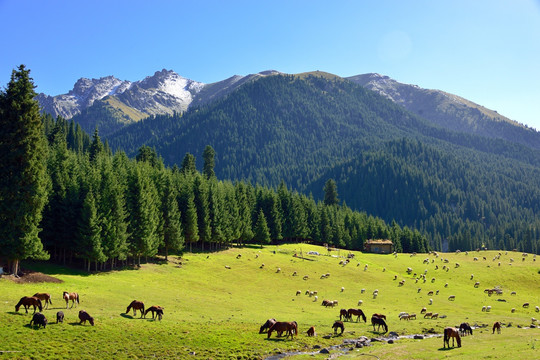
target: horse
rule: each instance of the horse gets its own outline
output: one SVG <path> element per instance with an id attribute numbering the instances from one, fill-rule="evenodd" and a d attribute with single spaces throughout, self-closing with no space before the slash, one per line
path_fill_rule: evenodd
<path id="1" fill-rule="evenodd" d="M 444 329 L 443 348 L 445 348 L 447 344 L 449 349 L 450 348 L 449 341 L 450 338 L 452 338 L 453 344 L 452 346 L 454 347 L 454 340 L 455 338 L 458 344 L 458 347 L 461 347 L 461 338 L 459 334 L 459 330 L 457 328 L 451 327 L 447 327 Z"/>
<path id="2" fill-rule="evenodd" d="M 341 309 L 340 312 L 340 320 L 342 320 L 342 316 L 345 320 L 350 320 L 351 317 L 350 316 L 347 310 L 345 309 Z"/>
<path id="3" fill-rule="evenodd" d="M 493 329 L 493 335 L 495 332 L 496 329 L 499 334 L 501 333 L 501 324 L 498 320 L 497 322 L 495 322 L 492 329 Z"/>
<path id="4" fill-rule="evenodd" d="M 337 334 L 337 329 L 339 328 L 341 329 L 341 333 L 339 334 L 343 334 L 344 330 L 344 325 L 342 321 L 335 321 L 332 327 L 334 330 L 334 334 L 338 335 Z"/>
<path id="5" fill-rule="evenodd" d="M 33 316 L 32 320 L 30 322 L 30 326 L 37 325 L 39 329 L 42 325 L 45 329 L 48 322 L 43 313 L 37 312 L 39 313 L 34 313 Z"/>
<path id="6" fill-rule="evenodd" d="M 286 331 L 287 333 L 286 338 L 290 336 L 292 340 L 295 337 L 293 336 L 298 334 L 298 328 L 297 324 L 294 320 L 293 322 L 276 322 L 269 328 L 267 338 L 270 338 L 271 334 L 273 331 L 277 331 L 278 333 Z"/>
<path id="7" fill-rule="evenodd" d="M 63 323 L 64 317 L 64 313 L 62 311 L 58 311 L 56 315 L 56 323 L 58 324 L 59 322 Z"/>
<path id="8" fill-rule="evenodd" d="M 152 318 L 153 320 L 155 315 L 157 319 L 161 321 L 163 314 L 163 312 L 164 308 L 160 306 L 156 306 L 154 305 L 147 309 L 144 314 L 144 317 L 145 319 L 148 312 L 152 312 Z"/>
<path id="9" fill-rule="evenodd" d="M 85 324 L 87 320 L 93 327 L 94 325 L 94 318 L 88 314 L 85 310 L 80 310 L 79 313 L 80 324 Z"/>
<path id="10" fill-rule="evenodd" d="M 467 334 L 468 333 L 471 335 L 473 335 L 473 332 L 471 327 L 468 323 L 464 322 L 466 323 L 462 323 L 459 327 L 460 334 L 463 336 Z"/>
<path id="11" fill-rule="evenodd" d="M 129 305 L 125 313 L 128 314 L 131 308 L 132 310 L 132 307 L 134 312 L 134 316 L 136 315 L 136 311 L 139 310 L 140 312 L 140 317 L 142 318 L 145 308 L 144 303 L 141 301 L 133 300 Z"/>
<path id="12" fill-rule="evenodd" d="M 307 336 L 310 337 L 316 336 L 315 330 L 314 326 L 311 326 L 307 331 Z"/>
<path id="13" fill-rule="evenodd" d="M 25 313 L 28 313 L 28 308 L 31 306 L 35 307 L 34 308 L 34 314 L 36 311 L 36 307 L 39 308 L 40 313 L 43 309 L 43 308 L 41 300 L 35 297 L 33 297 L 23 296 L 15 306 L 15 310 L 18 312 L 21 305 L 25 307 Z"/>
<path id="14" fill-rule="evenodd" d="M 51 295 L 47 293 L 37 293 L 32 296 L 35 297 L 45 302 L 45 309 L 49 308 L 48 307 L 48 304 L 51 304 L 52 306 Z"/>
<path id="15" fill-rule="evenodd" d="M 261 334 L 267 330 L 274 324 L 276 323 L 276 320 L 273 318 L 269 319 L 260 327 L 259 335 L 260 334 Z"/>
<path id="16" fill-rule="evenodd" d="M 65 291 L 63 293 L 63 297 L 66 302 L 66 310 L 68 307 L 69 300 L 73 301 L 72 302 L 72 306 L 71 307 L 72 309 L 75 304 L 75 300 L 79 305 L 79 297 L 78 293 L 69 293 Z"/>
<path id="17" fill-rule="evenodd" d="M 373 316 L 384 319 L 385 320 L 386 320 L 386 316 L 382 314 L 379 314 L 375 313 L 371 316 L 373 317 Z"/>
<path id="18" fill-rule="evenodd" d="M 388 332 L 388 328 L 386 323 L 383 318 L 378 317 L 376 316 L 372 316 L 371 321 L 374 330 L 372 331 L 375 331 L 375 325 L 378 325 L 378 327 L 377 331 L 379 331 L 381 325 L 384 329 L 385 330 L 384 333 Z"/>
<path id="19" fill-rule="evenodd" d="M 360 317 L 362 317 L 363 321 L 366 322 L 367 322 L 366 316 L 365 316 L 364 312 L 360 309 L 350 308 L 352 309 L 348 309 L 348 315 L 350 320 L 352 317 L 353 316 L 357 316 L 356 322 L 358 322 Z"/>

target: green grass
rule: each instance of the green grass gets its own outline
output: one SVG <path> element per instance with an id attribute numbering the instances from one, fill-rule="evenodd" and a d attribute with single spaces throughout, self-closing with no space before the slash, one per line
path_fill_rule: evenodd
<path id="1" fill-rule="evenodd" d="M 135 359 L 139 358 L 242 359 L 263 358 L 279 352 L 298 351 L 313 351 L 314 344 L 324 347 L 340 343 L 346 338 L 379 336 L 370 325 L 362 322 L 345 323 L 345 336 L 323 339 L 323 335 L 331 335 L 333 321 L 339 318 L 339 309 L 356 307 L 359 299 L 363 300 L 362 308 L 368 316 L 375 312 L 387 314 L 389 330 L 402 335 L 424 333 L 429 330 L 439 333 L 447 326 L 455 326 L 465 321 L 488 327 L 475 330 L 474 335 L 465 337 L 461 348 L 442 350 L 442 337 L 419 340 L 400 339 L 393 344 L 380 343 L 348 352 L 343 358 L 369 358 L 365 354 L 394 359 L 487 358 L 495 359 L 538 358 L 540 330 L 517 328 L 531 325 L 531 317 L 540 318 L 534 307 L 540 304 L 540 280 L 539 267 L 530 254 L 523 262 L 520 253 L 502 253 L 501 260 L 491 261 L 498 252 L 440 254 L 439 258 L 426 254 L 393 256 L 355 253 L 355 257 L 346 267 L 338 264 L 348 252 L 332 252 L 330 257 L 324 248 L 308 245 L 292 244 L 276 247 L 232 249 L 212 254 L 186 254 L 180 267 L 176 258 L 168 264 L 146 264 L 140 269 L 88 275 L 54 265 L 32 264 L 33 268 L 61 279 L 63 283 L 16 284 L 6 279 L 0 280 L 0 323 L 2 327 L 0 350 L 21 352 L 3 353 L 2 358 L 34 358 L 47 359 L 72 358 Z M 32 317 L 22 309 L 16 314 L 14 307 L 20 297 L 48 291 L 53 297 L 53 307 L 43 311 L 51 323 L 44 329 L 34 330 L 27 326 Z M 293 341 L 258 334 L 259 327 L 271 316 L 280 321 L 298 321 L 300 333 Z M 127 306 L 134 299 L 144 301 L 146 306 L 159 305 L 165 308 L 163 321 L 154 321 L 124 314 Z M 81 302 L 78 308 L 66 309 L 61 296 L 63 290 L 80 293 Z M 95 318 L 96 326 L 78 325 L 78 309 L 84 309 Z M 419 314 L 422 307 L 448 317 L 436 320 L 425 319 Z M 428 281 L 415 283 L 414 277 L 405 273 L 408 266 L 421 275 L 426 268 Z M 309 250 L 319 251 L 322 256 L 305 256 L 308 261 L 292 256 L 301 250 L 305 253 Z M 500 285 L 504 292 L 502 296 L 489 296 L 482 290 Z M 418 320 L 400 321 L 397 314 L 402 311 L 417 314 Z M 491 326 L 495 320 L 503 322 L 502 334 L 491 335 Z M 337 308 L 321 307 L 322 299 L 339 300 Z M 57 310 L 63 310 L 66 316 L 64 324 L 54 324 Z M 304 333 L 312 324 L 316 329 L 318 337 L 308 338 Z M 304 294 L 306 290 L 318 291 L 318 302 Z M 293 358 L 327 358 L 328 355 L 304 355 Z M 429 290 L 440 290 L 439 295 L 427 296 Z M 374 300 L 371 294 L 376 288 L 380 295 Z M 491 312 L 482 312 L 481 307 L 492 306 Z M 530 302 L 530 308 L 522 309 L 523 302 Z M 324 273 L 331 273 L 330 278 L 320 279 Z M 448 295 L 456 295 L 455 301 L 448 301 Z M 405 280 L 405 285 L 398 287 L 398 280 Z M 479 289 L 472 286 L 476 280 L 480 282 Z M 422 264 L 425 258 L 430 258 L 430 264 Z M 444 265 L 449 267 L 448 272 L 441 270 Z M 433 305 L 428 305 L 429 298 L 433 298 Z M 298 289 L 303 295 L 295 296 Z"/>

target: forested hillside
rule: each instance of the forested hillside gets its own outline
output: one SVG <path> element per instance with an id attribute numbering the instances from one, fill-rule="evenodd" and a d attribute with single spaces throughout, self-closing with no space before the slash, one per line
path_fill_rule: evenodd
<path id="1" fill-rule="evenodd" d="M 330 178 L 335 179 L 343 201 L 354 209 L 363 210 L 389 221 L 396 220 L 400 225 L 419 228 L 430 240 L 434 248 L 471 249 L 484 245 L 491 248 L 518 248 L 536 253 L 540 237 L 538 229 L 540 152 L 524 145 L 457 132 L 437 127 L 377 94 L 340 78 L 275 75 L 246 84 L 225 98 L 180 116 L 156 116 L 124 129 L 109 138 L 112 148 L 124 149 L 133 156 L 142 143 L 154 147 L 167 164 L 180 163 L 182 155 L 191 151 L 198 157 L 206 144 L 210 144 L 217 152 L 215 171 L 218 177 L 233 180 L 244 179 L 250 182 L 275 187 L 283 180 L 291 188 L 321 199 L 323 185 Z"/>

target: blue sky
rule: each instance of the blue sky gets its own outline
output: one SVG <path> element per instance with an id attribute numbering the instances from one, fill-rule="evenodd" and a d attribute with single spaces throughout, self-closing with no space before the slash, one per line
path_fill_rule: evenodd
<path id="1" fill-rule="evenodd" d="M 454 93 L 494 110 L 512 119 L 540 130 L 540 0 L 383 0 L 331 1 L 325 0 L 173 1 L 105 0 L 80 1 L 50 0 L 0 0 L 0 86 L 5 87 L 13 69 L 22 63 L 29 67 L 38 91 L 53 95 L 67 93 L 80 77 L 95 78 L 112 75 L 123 80 L 137 81 L 162 69 L 174 70 L 183 77 L 206 83 L 222 80 L 236 74 L 245 75 L 270 69 L 291 73 L 319 70 L 345 76 L 374 72 L 390 76 L 398 81 Z"/>

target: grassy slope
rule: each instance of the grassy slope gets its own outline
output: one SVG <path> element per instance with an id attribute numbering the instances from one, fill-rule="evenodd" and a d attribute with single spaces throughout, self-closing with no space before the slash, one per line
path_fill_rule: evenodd
<path id="1" fill-rule="evenodd" d="M 0 280 L 0 323 L 2 327 L 0 350 L 22 351 L 18 353 L 4 353 L 4 358 L 146 358 L 154 356 L 162 358 L 259 358 L 279 351 L 296 350 L 310 350 L 315 343 L 324 346 L 341 343 L 342 337 L 323 339 L 321 335 L 332 334 L 331 324 L 338 318 L 340 308 L 356 307 L 359 299 L 363 300 L 362 308 L 369 315 L 376 312 L 388 315 L 389 330 L 402 334 L 422 333 L 431 328 L 441 334 L 443 327 L 457 325 L 464 321 L 474 324 L 491 326 L 495 320 L 514 324 L 509 328 L 504 327 L 501 335 L 492 335 L 489 329 L 478 329 L 472 337 L 463 338 L 463 348 L 441 351 L 442 339 L 398 340 L 396 344 L 379 344 L 348 353 L 347 358 L 363 353 L 398 359 L 455 357 L 460 358 L 535 358 L 539 329 L 518 329 L 516 325 L 529 326 L 533 317 L 540 317 L 533 307 L 540 304 L 540 262 L 534 262 L 531 255 L 523 262 L 519 253 L 502 254 L 500 267 L 492 259 L 498 252 L 443 254 L 438 258 L 426 254 L 393 256 L 356 253 L 356 257 L 346 266 L 338 265 L 340 259 L 330 256 L 320 247 L 296 244 L 277 247 L 231 249 L 220 253 L 186 255 L 180 268 L 174 263 L 144 265 L 141 269 L 86 276 L 55 266 L 46 266 L 40 270 L 64 280 L 62 284 L 15 284 L 8 280 Z M 51 324 L 44 330 L 32 330 L 27 326 L 32 314 L 14 313 L 14 306 L 20 297 L 38 292 L 50 292 L 53 297 L 53 309 L 43 310 L 49 321 L 54 321 L 56 311 L 62 309 L 67 316 L 64 324 Z M 297 320 L 301 334 L 294 341 L 271 338 L 258 334 L 258 327 L 270 316 L 282 321 Z M 161 322 L 136 318 L 123 313 L 132 299 L 143 300 L 147 306 L 160 305 L 165 307 L 165 315 Z M 96 318 L 96 326 L 79 326 L 76 308 L 66 310 L 61 295 L 64 290 L 80 292 L 81 301 L 78 309 L 85 309 Z M 364 323 L 346 323 L 344 338 L 352 338 L 363 335 L 370 337 L 376 336 L 371 326 Z M 447 315 L 446 319 L 428 320 L 419 315 L 425 305 L 431 311 Z M 293 257 L 295 251 L 318 250 L 323 256 L 307 256 L 308 261 Z M 406 273 L 407 266 L 420 274 L 427 270 L 427 283 L 415 282 L 413 276 Z M 505 292 L 502 296 L 487 296 L 482 290 L 499 285 Z M 400 311 L 415 312 L 419 320 L 400 321 L 397 316 Z M 334 309 L 321 307 L 322 299 L 338 300 L 340 305 Z M 317 328 L 318 338 L 308 338 L 304 333 L 311 324 Z M 318 290 L 318 302 L 303 293 L 307 290 Z M 434 305 L 428 305 L 428 290 L 440 290 L 439 295 L 431 296 Z M 443 257 L 449 259 L 449 272 L 443 271 Z M 492 305 L 491 313 L 482 312 L 481 307 Z M 380 290 L 376 300 L 370 295 L 374 289 Z M 436 261 L 427 265 L 421 262 L 426 258 Z M 406 284 L 400 288 L 393 275 Z M 529 301 L 532 307 L 525 309 L 520 306 Z M 332 275 L 326 279 L 319 279 L 324 272 Z M 456 301 L 448 301 L 448 295 L 456 295 Z M 480 281 L 480 288 L 473 288 L 474 281 Z M 301 290 L 303 295 L 295 296 L 296 290 Z M 510 256 L 517 260 L 510 265 Z M 462 266 L 454 268 L 457 261 Z"/>

